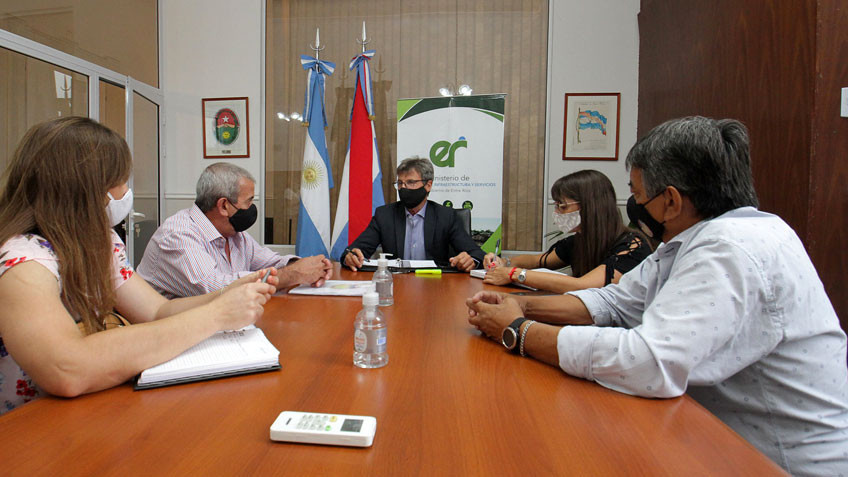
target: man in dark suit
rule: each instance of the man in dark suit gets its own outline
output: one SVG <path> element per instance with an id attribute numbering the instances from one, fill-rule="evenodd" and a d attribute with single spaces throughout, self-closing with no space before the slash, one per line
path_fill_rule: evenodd
<path id="1" fill-rule="evenodd" d="M 448 261 L 454 267 L 462 271 L 469 271 L 482 265 L 484 253 L 464 229 L 455 211 L 426 199 L 431 189 L 434 175 L 432 163 L 426 159 L 414 157 L 406 159 L 398 166 L 396 187 L 401 200 L 377 208 L 368 226 L 342 254 L 340 261 L 354 271 L 361 267 L 366 257 L 370 257 L 380 244 L 384 252 L 405 260 L 425 260 Z M 459 253 L 450 257 L 450 248 Z"/>

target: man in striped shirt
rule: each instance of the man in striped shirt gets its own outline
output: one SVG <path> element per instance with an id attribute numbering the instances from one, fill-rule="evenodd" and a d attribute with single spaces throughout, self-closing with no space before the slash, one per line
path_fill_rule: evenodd
<path id="1" fill-rule="evenodd" d="M 255 191 L 255 180 L 249 172 L 238 166 L 221 162 L 208 166 L 198 179 L 195 205 L 180 211 L 166 220 L 153 235 L 136 272 L 160 293 L 169 298 L 199 295 L 223 288 L 230 283 L 257 270 L 273 266 L 278 268 L 279 290 L 305 284 L 320 286 L 332 276 L 332 263 L 322 255 L 301 258 L 291 255 L 282 256 L 261 245 L 245 231 L 256 222 L 257 212 L 253 199 Z"/>

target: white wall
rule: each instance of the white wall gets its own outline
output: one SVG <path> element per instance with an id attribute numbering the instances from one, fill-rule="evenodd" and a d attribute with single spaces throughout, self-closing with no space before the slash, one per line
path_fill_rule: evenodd
<path id="1" fill-rule="evenodd" d="M 162 183 L 165 199 L 164 218 L 193 203 L 197 178 L 206 166 L 220 159 L 203 159 L 201 107 L 201 97 L 249 97 L 250 158 L 227 160 L 250 171 L 258 181 L 256 193 L 260 197 L 262 188 L 260 154 L 263 135 L 261 124 L 262 49 L 264 43 L 262 24 L 263 0 L 241 0 L 235 3 L 222 0 L 161 1 L 162 17 L 162 86 L 164 94 L 166 139 L 165 158 L 162 168 Z M 259 240 L 260 227 L 258 222 L 248 231 Z M 260 207 L 259 218 L 265 217 L 258 202 Z"/>
<path id="2" fill-rule="evenodd" d="M 628 185 L 629 178 L 624 166 L 624 158 L 636 140 L 639 40 L 637 18 L 640 0 L 600 0 L 592 2 L 581 0 L 551 0 L 550 5 L 551 28 L 549 50 L 549 113 L 547 145 L 548 149 L 548 183 L 545 197 L 550 198 L 549 188 L 559 177 L 583 169 L 595 169 L 607 175 L 615 187 L 619 204 L 623 206 L 630 195 Z M 562 161 L 565 93 L 595 93 L 600 92 L 621 92 L 619 161 Z M 555 230 L 549 219 L 553 209 L 549 204 L 546 215 L 546 231 Z"/>

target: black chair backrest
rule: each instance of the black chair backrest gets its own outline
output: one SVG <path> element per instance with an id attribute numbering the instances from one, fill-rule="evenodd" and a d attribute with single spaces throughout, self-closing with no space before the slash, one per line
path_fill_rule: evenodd
<path id="1" fill-rule="evenodd" d="M 454 209 L 455 213 L 457 217 L 461 222 L 464 230 L 466 230 L 470 237 L 471 234 L 471 209 Z"/>

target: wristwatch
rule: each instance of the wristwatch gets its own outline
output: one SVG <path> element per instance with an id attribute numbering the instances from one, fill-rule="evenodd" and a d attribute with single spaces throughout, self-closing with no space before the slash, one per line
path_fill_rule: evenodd
<path id="1" fill-rule="evenodd" d="M 528 270 L 526 269 L 522 269 L 522 271 L 518 274 L 517 279 L 518 282 L 520 283 L 524 283 L 526 279 L 526 274 Z"/>
<path id="2" fill-rule="evenodd" d="M 520 335 L 519 331 L 521 326 L 527 319 L 523 317 L 520 317 L 515 319 L 512 323 L 505 328 L 502 333 L 502 344 L 511 352 L 517 354 L 519 350 Z"/>

